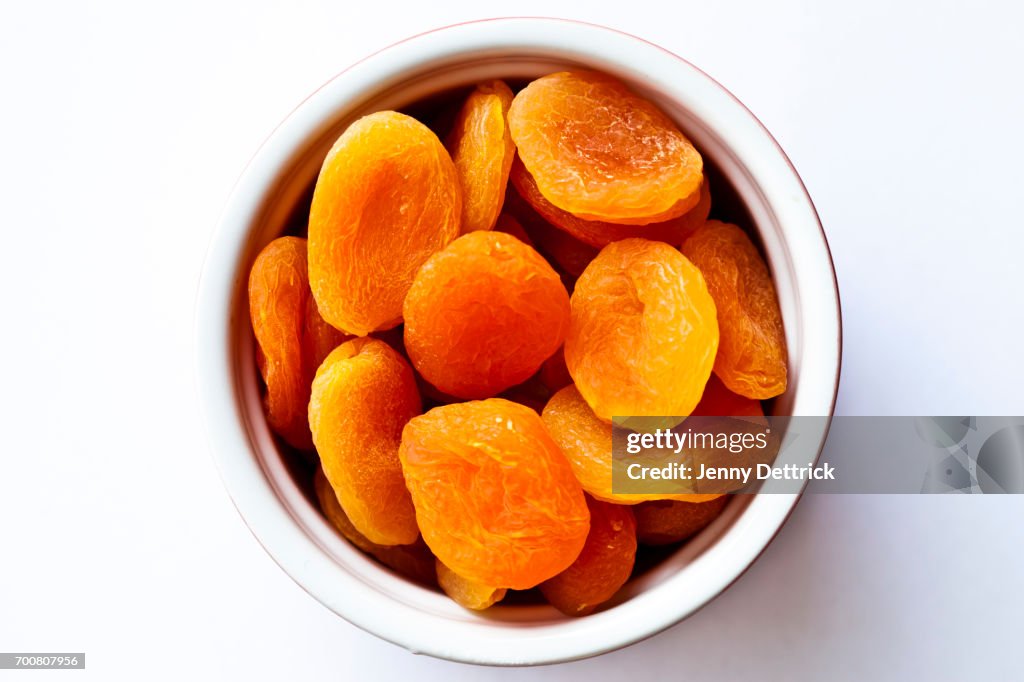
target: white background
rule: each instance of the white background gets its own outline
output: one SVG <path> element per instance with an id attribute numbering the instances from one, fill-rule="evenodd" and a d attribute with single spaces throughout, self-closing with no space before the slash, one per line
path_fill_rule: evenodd
<path id="1" fill-rule="evenodd" d="M 771 1 L 767 2 L 521 2 L 487 7 L 478 2 L 250 2 L 98 3 L 6 3 L 0 19 L 0 186 L 2 190 L 0 389 L 0 651 L 87 651 L 86 672 L 7 672 L 12 678 L 323 680 L 350 679 L 709 679 L 1020 678 L 1024 497 L 807 497 L 770 549 L 733 588 L 683 624 L 634 647 L 590 661 L 532 670 L 489 670 L 417 657 L 355 629 L 306 595 L 266 556 L 229 503 L 208 453 L 192 383 L 192 305 L 205 249 L 233 182 L 262 139 L 305 95 L 351 62 L 400 38 L 444 24 L 506 13 L 562 15 L 608 24 L 653 40 L 690 59 L 732 90 L 764 121 L 793 159 L 817 204 L 834 252 L 843 300 L 845 342 L 840 414 L 1024 414 L 1020 256 L 1024 249 L 1020 203 L 1023 150 L 1021 4 Z"/>

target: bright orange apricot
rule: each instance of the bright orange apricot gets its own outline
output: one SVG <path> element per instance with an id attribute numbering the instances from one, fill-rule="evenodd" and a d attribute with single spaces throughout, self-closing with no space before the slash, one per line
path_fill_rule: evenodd
<path id="1" fill-rule="evenodd" d="M 419 271 L 405 301 L 405 347 L 416 370 L 441 392 L 464 398 L 487 398 L 529 378 L 563 342 L 569 322 L 569 299 L 558 275 L 535 250 L 504 232 L 474 232 L 462 236 L 428 260 Z"/>
<path id="2" fill-rule="evenodd" d="M 313 194 L 309 220 L 309 281 L 321 315 L 333 326 L 358 337 L 401 323 L 402 303 L 417 270 L 428 257 L 445 246 L 459 234 L 462 209 L 462 195 L 456 170 L 448 153 L 432 131 L 411 117 L 390 110 L 368 115 L 351 124 L 332 147 L 325 160 Z"/>
<path id="3" fill-rule="evenodd" d="M 718 345 L 718 328 L 715 305 L 699 270 L 676 249 L 666 244 L 638 239 L 628 239 L 607 245 L 578 279 L 571 301 L 572 318 L 565 346 L 566 363 L 578 389 L 597 416 L 605 420 L 620 417 L 686 417 L 698 403 L 713 366 Z"/>
<path id="4" fill-rule="evenodd" d="M 406 483 L 416 509 L 416 519 L 426 543 L 444 565 L 468 580 L 495 588 L 527 589 L 561 572 L 575 560 L 584 544 L 591 523 L 583 493 L 569 465 L 538 414 L 526 406 L 498 398 L 439 406 L 409 421 L 403 432 L 400 455 Z"/>
<path id="5" fill-rule="evenodd" d="M 502 80 L 495 80 L 481 84 L 468 96 L 445 143 L 459 176 L 463 192 L 462 233 L 480 230 L 489 230 L 493 228 L 503 205 L 510 168 L 515 152 L 515 147 L 508 129 L 506 115 L 514 94 Z"/>
<path id="6" fill-rule="evenodd" d="M 584 219 L 626 224 L 646 224 L 678 217 L 696 204 L 703 175 L 702 157 L 672 121 L 652 103 L 629 90 L 623 83 L 605 74 L 589 71 L 555 73 L 535 80 L 516 95 L 508 113 L 509 126 L 520 157 L 545 198 L 559 208 Z"/>
<path id="7" fill-rule="evenodd" d="M 384 342 L 373 338 L 357 338 L 343 344 L 330 353 L 316 373 L 309 405 L 309 424 L 324 471 L 342 507 L 356 529 L 374 543 L 381 545 L 400 545 L 413 543 L 419 534 L 412 501 L 406 488 L 398 453 L 402 430 L 406 423 L 420 412 L 421 404 L 412 370 L 405 359 Z"/>
<path id="8" fill-rule="evenodd" d="M 682 245 L 683 252 L 701 271 L 717 307 L 721 342 L 713 368 L 726 387 L 738 394 L 758 400 L 774 397 L 785 392 L 787 384 L 787 348 L 781 313 L 771 276 L 764 261 L 746 233 L 737 226 L 712 220 L 708 222 Z"/>

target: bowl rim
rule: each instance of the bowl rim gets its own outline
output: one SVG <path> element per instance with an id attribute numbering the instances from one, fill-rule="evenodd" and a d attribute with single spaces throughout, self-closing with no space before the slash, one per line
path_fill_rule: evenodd
<path id="1" fill-rule="evenodd" d="M 842 356 L 841 303 L 830 249 L 814 205 L 794 166 L 764 125 L 727 89 L 685 59 L 642 38 L 604 26 L 572 20 L 541 17 L 513 17 L 460 23 L 420 33 L 369 55 L 345 69 L 302 101 L 267 137 L 237 180 L 209 246 L 197 292 L 195 326 L 195 373 L 199 401 L 217 470 L 240 516 L 269 555 L 302 589 L 357 627 L 412 651 L 455 661 L 494 665 L 538 665 L 581 659 L 620 648 L 652 636 L 693 614 L 733 584 L 769 545 L 790 516 L 802 493 L 753 495 L 741 526 L 731 528 L 686 569 L 701 590 L 670 580 L 611 609 L 584 618 L 524 628 L 513 623 L 492 623 L 446 618 L 410 606 L 401 599 L 386 600 L 331 558 L 326 538 L 311 536 L 300 511 L 287 506 L 255 455 L 233 386 L 230 320 L 244 246 L 267 190 L 276 185 L 300 142 L 332 116 L 340 99 L 372 88 L 383 72 L 394 75 L 413 69 L 423 55 L 449 55 L 499 47 L 523 50 L 556 48 L 591 63 L 604 60 L 621 68 L 649 70 L 652 63 L 715 96 L 749 138 L 748 158 L 763 154 L 759 178 L 772 177 L 776 196 L 786 196 L 786 215 L 803 230 L 801 248 L 818 254 L 802 263 L 817 272 L 797 278 L 825 285 L 814 291 L 815 328 L 804 329 L 816 332 L 815 365 L 825 372 L 810 398 L 803 401 L 834 413 Z M 827 419 L 816 448 L 819 454 L 828 430 Z"/>

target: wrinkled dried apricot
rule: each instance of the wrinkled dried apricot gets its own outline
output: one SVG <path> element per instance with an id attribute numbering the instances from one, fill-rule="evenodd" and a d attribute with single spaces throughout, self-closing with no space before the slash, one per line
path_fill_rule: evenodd
<path id="1" fill-rule="evenodd" d="M 404 303 L 405 344 L 410 360 L 423 377 L 442 392 L 464 398 L 487 398 L 530 377 L 563 342 L 569 321 L 569 297 L 556 272 L 536 251 L 510 235 L 498 232 L 474 232 L 462 236 L 429 259 L 418 272 Z"/>
<path id="2" fill-rule="evenodd" d="M 309 220 L 309 281 L 320 312 L 332 326 L 360 337 L 372 331 L 392 327 L 401 321 L 402 303 L 416 272 L 426 259 L 459 235 L 462 198 L 456 169 L 449 155 L 432 131 L 411 117 L 396 112 L 386 111 L 368 115 L 352 123 L 335 143 L 324 162 L 313 195 Z"/>
<path id="3" fill-rule="evenodd" d="M 465 608 L 473 610 L 483 610 L 503 599 L 507 592 L 507 588 L 494 588 L 475 581 L 464 578 L 445 566 L 441 561 L 436 560 L 436 571 L 438 583 L 444 592 L 457 603 Z"/>
<path id="4" fill-rule="evenodd" d="M 262 250 L 253 263 L 248 284 L 251 321 L 260 353 L 260 367 L 267 389 L 265 407 L 270 428 L 294 447 L 309 449 L 309 428 L 305 422 L 305 407 L 308 403 L 308 385 L 303 382 L 308 373 L 303 369 L 302 353 L 308 286 L 306 274 L 306 246 L 304 240 L 294 237 L 283 237 L 273 241 Z"/>
<path id="5" fill-rule="evenodd" d="M 668 493 L 613 493 L 613 438 L 612 425 L 597 417 L 574 385 L 569 385 L 557 392 L 549 401 L 542 413 L 542 418 L 551 436 L 560 447 L 578 481 L 588 494 L 598 499 L 619 504 L 635 504 L 649 500 L 671 499 L 685 501 L 705 501 L 716 496 L 709 494 Z"/>
<path id="6" fill-rule="evenodd" d="M 699 219 L 702 212 L 692 213 L 702 209 L 698 200 L 693 209 L 674 219 L 642 225 L 626 225 L 596 220 L 583 219 L 559 208 L 546 199 L 540 191 L 534 179 L 517 156 L 511 169 L 510 178 L 518 197 L 524 201 L 546 221 L 558 229 L 551 231 L 555 237 L 562 232 L 594 248 L 600 248 L 612 242 L 630 238 L 643 238 L 677 245 L 704 221 Z"/>
<path id="7" fill-rule="evenodd" d="M 729 500 L 726 495 L 699 503 L 668 500 L 648 501 L 633 507 L 636 519 L 636 531 L 638 542 L 647 545 L 662 545 L 675 543 L 689 538 L 701 531 L 717 518 Z"/>
<path id="8" fill-rule="evenodd" d="M 663 243 L 630 238 L 607 245 L 578 279 L 571 301 L 572 318 L 564 349 L 567 366 L 582 396 L 601 419 L 609 420 L 614 416 L 687 416 L 699 402 L 713 365 L 719 341 L 715 305 L 699 270 L 679 251 Z"/>
<path id="9" fill-rule="evenodd" d="M 357 338 L 343 344 L 329 354 L 315 375 L 309 407 L 309 424 L 324 471 L 342 507 L 354 526 L 373 543 L 384 545 L 400 545 L 414 542 L 419 533 L 411 500 L 405 485 L 398 454 L 402 430 L 408 420 L 420 412 L 421 404 L 412 370 L 405 359 L 384 342 L 373 338 Z"/>
<path id="10" fill-rule="evenodd" d="M 580 218 L 626 224 L 646 224 L 678 217 L 696 204 L 703 173 L 702 157 L 672 121 L 652 103 L 630 91 L 623 83 L 605 74 L 588 71 L 554 73 L 533 81 L 515 96 L 508 114 L 509 129 L 523 163 L 536 182 L 540 192 L 551 204 Z"/>
<path id="11" fill-rule="evenodd" d="M 612 598 L 630 576 L 634 565 L 637 547 L 637 523 L 630 508 L 593 499 L 588 497 L 587 502 L 591 517 L 590 529 L 584 546 L 576 560 L 565 571 L 542 583 L 539 587 L 546 599 L 561 612 L 571 616 L 582 616 L 593 612 L 595 608 Z"/>
<path id="12" fill-rule="evenodd" d="M 301 449 L 312 449 L 312 443 L 306 416 L 312 378 L 322 358 L 322 348 L 336 345 L 345 339 L 344 335 L 329 327 L 320 317 L 310 295 L 307 273 L 307 244 L 305 239 L 294 237 L 281 237 L 269 243 L 256 258 L 251 269 L 248 284 L 250 317 L 257 343 L 258 366 L 267 388 L 265 406 L 269 427 L 292 446 Z"/>
<path id="13" fill-rule="evenodd" d="M 503 205 L 510 167 L 515 153 L 515 147 L 508 129 L 506 117 L 514 95 L 503 81 L 495 80 L 478 85 L 465 102 L 445 143 L 457 170 L 463 192 L 462 219 L 462 233 L 492 229 Z"/>
<path id="14" fill-rule="evenodd" d="M 338 501 L 336 495 L 321 468 L 317 468 L 314 477 L 314 490 L 323 513 L 329 522 L 351 543 L 364 552 L 374 557 L 383 564 L 400 574 L 422 584 L 433 585 L 437 583 L 437 577 L 435 569 L 435 559 L 421 538 L 408 545 L 379 545 L 370 541 L 354 527 Z"/>
<path id="15" fill-rule="evenodd" d="M 501 398 L 439 406 L 409 421 L 404 430 L 399 454 L 423 538 L 438 559 L 464 578 L 490 586 L 525 590 L 561 572 L 575 560 L 584 544 L 589 527 L 589 514 L 580 484 L 536 411 Z"/>
<path id="16" fill-rule="evenodd" d="M 753 399 L 766 399 L 782 394 L 787 386 L 787 350 L 781 314 L 774 286 L 766 265 L 749 237 L 737 226 L 713 220 L 708 222 L 682 245 L 682 251 L 701 271 L 717 307 L 721 341 L 713 369 L 731 391 Z"/>

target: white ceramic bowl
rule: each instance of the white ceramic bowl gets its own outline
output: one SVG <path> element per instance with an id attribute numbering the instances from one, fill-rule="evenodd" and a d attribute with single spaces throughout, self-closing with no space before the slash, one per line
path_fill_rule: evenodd
<path id="1" fill-rule="evenodd" d="M 197 369 L 201 398 L 216 460 L 227 489 L 248 526 L 275 561 L 306 591 L 353 624 L 413 651 L 458 661 L 502 665 L 542 664 L 592 656 L 636 642 L 687 617 L 725 589 L 757 558 L 781 527 L 799 498 L 792 494 L 737 496 L 708 530 L 623 588 L 613 605 L 586 618 L 570 619 L 545 606 L 496 606 L 482 615 L 465 611 L 443 595 L 412 584 L 367 558 L 335 533 L 308 498 L 308 483 L 294 480 L 263 419 L 245 291 L 248 269 L 259 250 L 299 216 L 329 146 L 353 119 L 376 110 L 400 108 L 428 96 L 489 78 L 526 79 L 567 68 L 587 67 L 612 73 L 658 104 L 677 121 L 719 176 L 718 191 L 729 191 L 760 240 L 777 286 L 789 346 L 790 388 L 773 406 L 777 414 L 831 415 L 838 382 L 841 335 L 838 295 L 830 255 L 815 210 L 798 176 L 779 146 L 753 115 L 725 89 L 686 61 L 641 39 L 601 27 L 562 20 L 517 18 L 462 24 L 417 36 L 377 53 L 344 71 L 303 102 L 269 137 L 246 168 L 229 201 L 208 254 L 197 303 Z M 825 429 L 809 436 L 823 444 Z"/>

